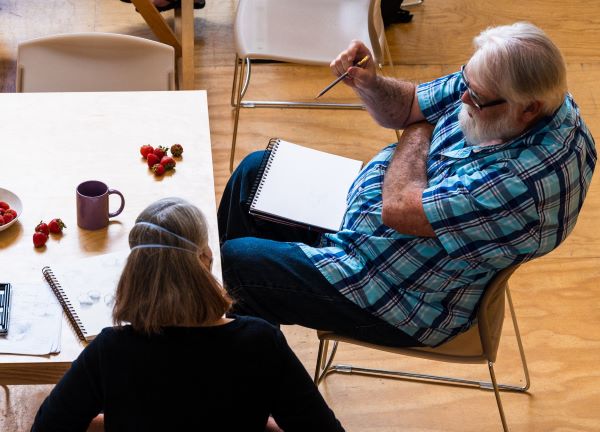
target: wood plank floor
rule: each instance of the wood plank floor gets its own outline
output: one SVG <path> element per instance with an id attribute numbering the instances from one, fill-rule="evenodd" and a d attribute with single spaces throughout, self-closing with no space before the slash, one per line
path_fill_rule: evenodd
<path id="1" fill-rule="evenodd" d="M 600 269 L 600 232 L 596 224 L 600 217 L 600 175 L 596 174 L 576 230 L 558 250 L 521 268 L 513 278 L 511 286 L 531 373 L 532 387 L 528 395 L 505 393 L 502 399 L 512 431 L 600 431 Z M 544 28 L 562 50 L 567 62 L 570 88 L 593 134 L 600 134 L 600 1 L 582 2 L 559 0 L 497 1 L 487 0 L 426 0 L 421 6 L 410 8 L 414 15 L 413 23 L 391 26 L 387 32 L 397 75 L 419 83 L 455 70 L 470 57 L 472 37 L 488 26 L 528 20 Z M 486 391 L 350 376 L 331 376 L 320 389 L 348 431 L 356 432 L 411 431 L 489 431 L 501 429 L 493 395 Z M 0 0 L 0 84 L 2 92 L 13 92 L 17 43 L 41 35 L 87 31 L 107 31 L 154 38 L 132 6 L 115 0 Z M 386 144 L 395 140 L 394 132 L 381 129 L 363 112 L 244 110 L 241 119 L 236 160 L 253 150 L 264 148 L 270 136 L 278 136 L 310 146 L 365 160 Z M 233 116 L 229 102 L 234 56 L 232 25 L 236 0 L 208 0 L 206 8 L 196 12 L 195 88 L 208 90 L 217 201 L 227 180 Z M 287 95 L 310 98 L 332 79 L 327 69 L 276 64 L 256 66 L 251 91 L 258 98 L 270 91 L 273 97 Z M 26 432 L 50 386 L 12 386 L 0 394 L 0 431 Z M 341 361 L 359 361 L 372 366 L 412 368 L 427 372 L 458 373 L 485 378 L 487 369 L 430 363 L 342 346 L 339 355 Z M 508 321 L 498 357 L 497 374 L 501 381 L 518 381 L 518 354 Z M 285 328 L 290 344 L 312 374 L 317 346 L 315 332 L 295 326 Z M 338 86 L 326 98 L 331 101 L 353 96 Z M 10 150 L 10 143 L 0 143 L 3 152 Z"/>

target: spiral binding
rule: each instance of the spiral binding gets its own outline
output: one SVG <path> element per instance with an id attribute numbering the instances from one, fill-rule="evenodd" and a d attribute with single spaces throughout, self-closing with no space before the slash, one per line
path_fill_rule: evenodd
<path id="1" fill-rule="evenodd" d="M 252 211 L 258 199 L 265 181 L 270 169 L 278 147 L 279 142 L 279 138 L 271 138 L 268 144 L 262 160 L 254 183 L 250 191 L 246 204 Z"/>
<path id="2" fill-rule="evenodd" d="M 50 267 L 44 266 L 42 270 L 44 277 L 50 286 L 55 295 L 56 296 L 68 319 L 78 336 L 82 341 L 86 341 L 86 335 L 85 337 L 86 330 L 77 313 L 73 307 L 70 300 L 68 299 L 61 286 Z"/>

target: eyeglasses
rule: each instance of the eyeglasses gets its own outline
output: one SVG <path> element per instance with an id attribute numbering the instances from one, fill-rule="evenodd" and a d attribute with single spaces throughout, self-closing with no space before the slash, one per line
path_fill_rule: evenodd
<path id="1" fill-rule="evenodd" d="M 507 102 L 505 99 L 499 99 L 486 103 L 479 103 L 480 97 L 471 89 L 470 84 L 464 73 L 465 65 L 461 65 L 461 76 L 467 88 L 466 92 L 471 100 L 474 106 L 480 111 L 486 108 L 503 104 Z"/>

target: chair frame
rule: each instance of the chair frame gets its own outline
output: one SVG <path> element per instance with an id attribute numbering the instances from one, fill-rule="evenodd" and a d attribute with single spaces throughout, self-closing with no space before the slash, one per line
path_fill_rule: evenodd
<path id="1" fill-rule="evenodd" d="M 504 278 L 504 289 L 519 350 L 525 385 L 499 384 L 496 379 L 493 360 L 488 357 L 494 357 L 484 351 L 482 358 L 469 360 L 457 360 L 453 362 L 468 363 L 487 363 L 490 381 L 479 381 L 447 376 L 433 375 L 402 371 L 358 367 L 345 364 L 332 364 L 338 347 L 339 339 L 343 339 L 344 342 L 353 343 L 353 341 L 330 332 L 319 332 L 320 341 L 314 378 L 314 382 L 318 386 L 328 375 L 336 373 L 354 374 L 368 376 L 424 381 L 439 384 L 446 384 L 494 391 L 496 402 L 504 431 L 509 431 L 500 395 L 500 391 L 524 393 L 530 388 L 530 378 L 523 346 L 511 295 L 507 282 L 511 274 L 516 270 L 516 266 L 502 271 L 495 276 L 491 283 L 499 278 Z M 426 358 L 431 360 L 446 361 L 452 361 L 447 354 L 435 354 L 435 348 L 430 351 L 422 351 L 418 348 L 393 348 L 375 345 L 356 341 L 356 345 L 402 354 Z M 330 340 L 334 342 L 328 358 L 328 345 Z M 482 348 L 487 345 L 480 334 Z"/>
<path id="2" fill-rule="evenodd" d="M 364 104 L 350 103 L 303 102 L 297 101 L 289 101 L 283 100 L 279 101 L 269 100 L 243 100 L 250 83 L 251 73 L 251 66 L 252 60 L 266 60 L 262 58 L 241 57 L 236 53 L 232 86 L 231 99 L 230 104 L 235 109 L 234 114 L 234 124 L 231 148 L 229 169 L 232 173 L 235 154 L 240 112 L 241 108 L 282 108 L 305 109 L 329 109 L 352 110 L 366 110 Z M 382 36 L 383 48 L 383 53 L 381 53 L 381 47 L 372 47 L 380 54 L 375 56 L 382 60 L 385 55 L 393 72 L 393 62 L 390 49 L 384 32 Z M 370 39 L 379 41 L 373 24 L 375 9 L 378 5 L 378 1 L 373 1 L 370 8 L 368 20 L 369 26 Z M 383 65 L 381 61 L 378 64 L 378 69 L 383 73 Z M 396 130 L 396 134 L 399 140 L 399 134 Z M 290 61 L 286 61 L 286 63 L 295 63 Z"/>

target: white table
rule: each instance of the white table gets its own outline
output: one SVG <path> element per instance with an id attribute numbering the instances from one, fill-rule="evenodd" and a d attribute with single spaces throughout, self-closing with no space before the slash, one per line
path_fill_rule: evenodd
<path id="1" fill-rule="evenodd" d="M 44 93 L 0 94 L 0 149 L 0 186 L 19 195 L 23 203 L 23 211 L 16 225 L 0 233 L 0 280 L 10 282 L 39 282 L 41 290 L 47 288 L 40 272 L 43 266 L 128 248 L 127 237 L 137 215 L 151 202 L 166 196 L 177 196 L 187 199 L 203 210 L 209 223 L 210 243 L 214 253 L 213 273 L 221 280 L 213 174 L 206 91 L 180 91 L 173 92 Z M 40 384 L 57 382 L 83 347 L 65 318 L 62 329 L 61 351 L 58 355 L 36 356 L 0 355 L 0 384 Z M 125 210 L 105 229 L 90 232 L 79 229 L 76 222 L 75 189 L 80 182 L 91 179 L 100 180 L 123 193 L 126 200 Z M 149 171 L 139 152 L 140 146 L 147 143 L 154 146 L 181 143 L 184 148 L 183 158 L 174 171 L 158 179 Z M 32 241 L 33 230 L 40 220 L 47 221 L 55 217 L 61 217 L 68 227 L 59 240 L 50 238 L 45 249 L 34 249 Z M 117 208 L 118 197 L 111 196 L 111 211 Z"/>

